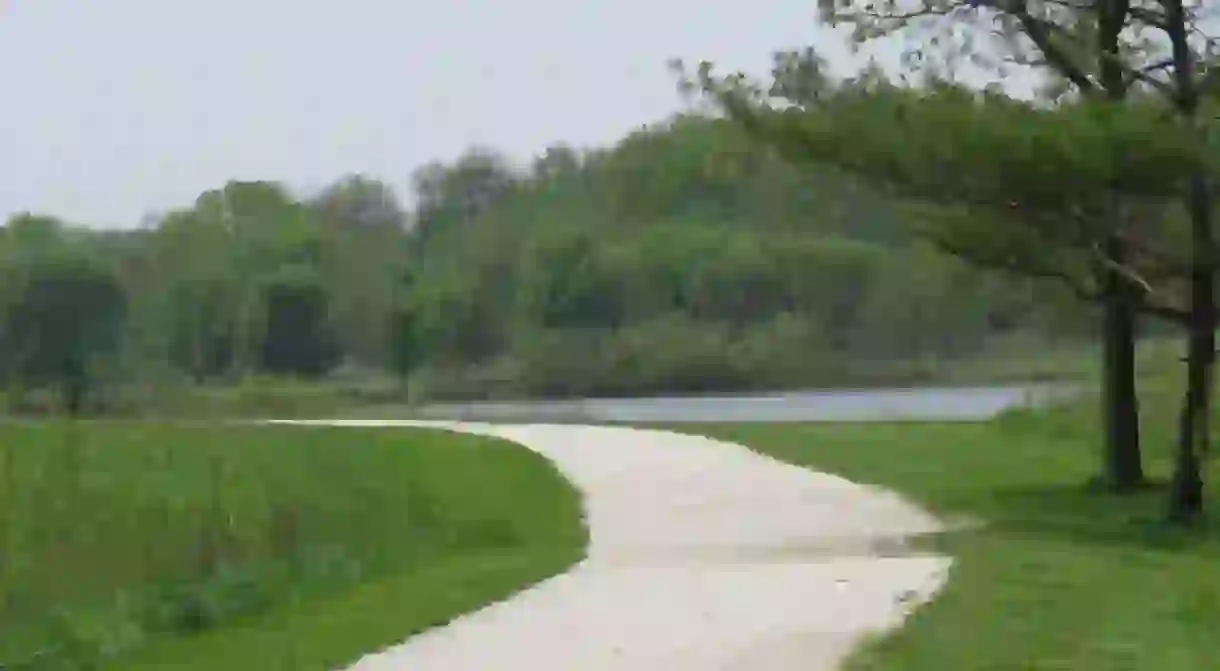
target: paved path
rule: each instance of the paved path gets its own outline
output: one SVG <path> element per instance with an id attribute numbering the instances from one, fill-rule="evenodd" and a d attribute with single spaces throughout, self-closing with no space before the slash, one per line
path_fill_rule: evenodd
<path id="1" fill-rule="evenodd" d="M 430 426 L 507 438 L 549 457 L 583 493 L 591 539 L 586 560 L 567 573 L 386 650 L 367 655 L 348 671 L 485 671 L 496 669 L 531 671 L 811 671 L 835 669 L 863 635 L 890 627 L 942 585 L 949 566 L 948 558 L 901 553 L 885 558 L 878 555 L 908 535 L 938 531 L 937 521 L 892 494 L 771 460 L 738 445 L 661 431 L 570 425 L 500 425 L 439 422 L 343 422 L 316 423 L 388 426 Z"/>

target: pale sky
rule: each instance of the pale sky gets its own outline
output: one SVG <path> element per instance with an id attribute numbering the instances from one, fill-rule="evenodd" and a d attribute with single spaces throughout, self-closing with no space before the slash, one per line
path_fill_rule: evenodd
<path id="1" fill-rule="evenodd" d="M 581 146 L 610 143 L 641 124 L 667 116 L 682 106 L 666 61 L 710 59 L 728 68 L 766 74 L 773 50 L 815 44 L 828 55 L 844 54 L 838 37 L 816 27 L 812 0 L 615 0 L 449 0 L 445 3 L 399 0 L 0 0 L 0 217 L 28 209 L 98 226 L 131 226 L 145 213 L 188 204 L 202 191 L 233 179 L 278 179 L 298 189 L 314 189 L 343 174 L 358 172 L 390 182 L 405 198 L 413 169 L 430 160 L 451 158 L 473 144 L 489 145 L 523 159 L 558 141 Z"/>

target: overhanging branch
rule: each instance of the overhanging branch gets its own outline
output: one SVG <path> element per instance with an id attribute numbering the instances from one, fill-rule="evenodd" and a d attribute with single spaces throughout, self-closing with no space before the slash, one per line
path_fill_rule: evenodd
<path id="1" fill-rule="evenodd" d="M 1073 62 L 1068 53 L 1055 43 L 1055 37 L 1052 33 L 1053 24 L 1032 16 L 1024 2 L 1010 2 L 1010 13 L 1017 18 L 1027 35 L 1042 52 L 1048 64 L 1070 81 L 1083 93 L 1087 95 L 1093 94 L 1097 88 L 1094 82 L 1080 66 Z"/>

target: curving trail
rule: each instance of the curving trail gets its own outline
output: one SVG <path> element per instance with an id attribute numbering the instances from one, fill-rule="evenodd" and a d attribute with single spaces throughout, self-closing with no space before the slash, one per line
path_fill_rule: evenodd
<path id="1" fill-rule="evenodd" d="M 896 625 L 913 606 L 931 597 L 943 583 L 951 561 L 944 557 L 901 552 L 882 557 L 887 548 L 900 548 L 903 537 L 940 530 L 937 521 L 893 494 L 778 462 L 731 443 L 667 432 L 613 427 L 397 421 L 319 421 L 312 424 L 433 427 L 498 436 L 517 442 L 548 457 L 583 491 L 591 539 L 586 560 L 562 575 L 388 649 L 363 657 L 350 671 L 485 671 L 493 668 L 538 671 L 807 671 L 835 669 L 863 636 Z"/>

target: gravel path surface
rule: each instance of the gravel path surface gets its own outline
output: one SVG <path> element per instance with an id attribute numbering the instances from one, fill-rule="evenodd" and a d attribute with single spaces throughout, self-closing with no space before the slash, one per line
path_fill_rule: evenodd
<path id="1" fill-rule="evenodd" d="M 896 625 L 914 607 L 932 596 L 946 580 L 950 559 L 902 550 L 902 538 L 941 530 L 937 520 L 889 492 L 781 463 L 734 444 L 663 431 L 572 425 L 500 425 L 447 422 L 377 421 L 318 422 L 314 424 L 434 427 L 504 437 L 549 457 L 583 493 L 591 539 L 586 560 L 567 572 L 492 605 L 358 661 L 349 671 L 810 671 L 835 669 L 863 637 Z"/>

